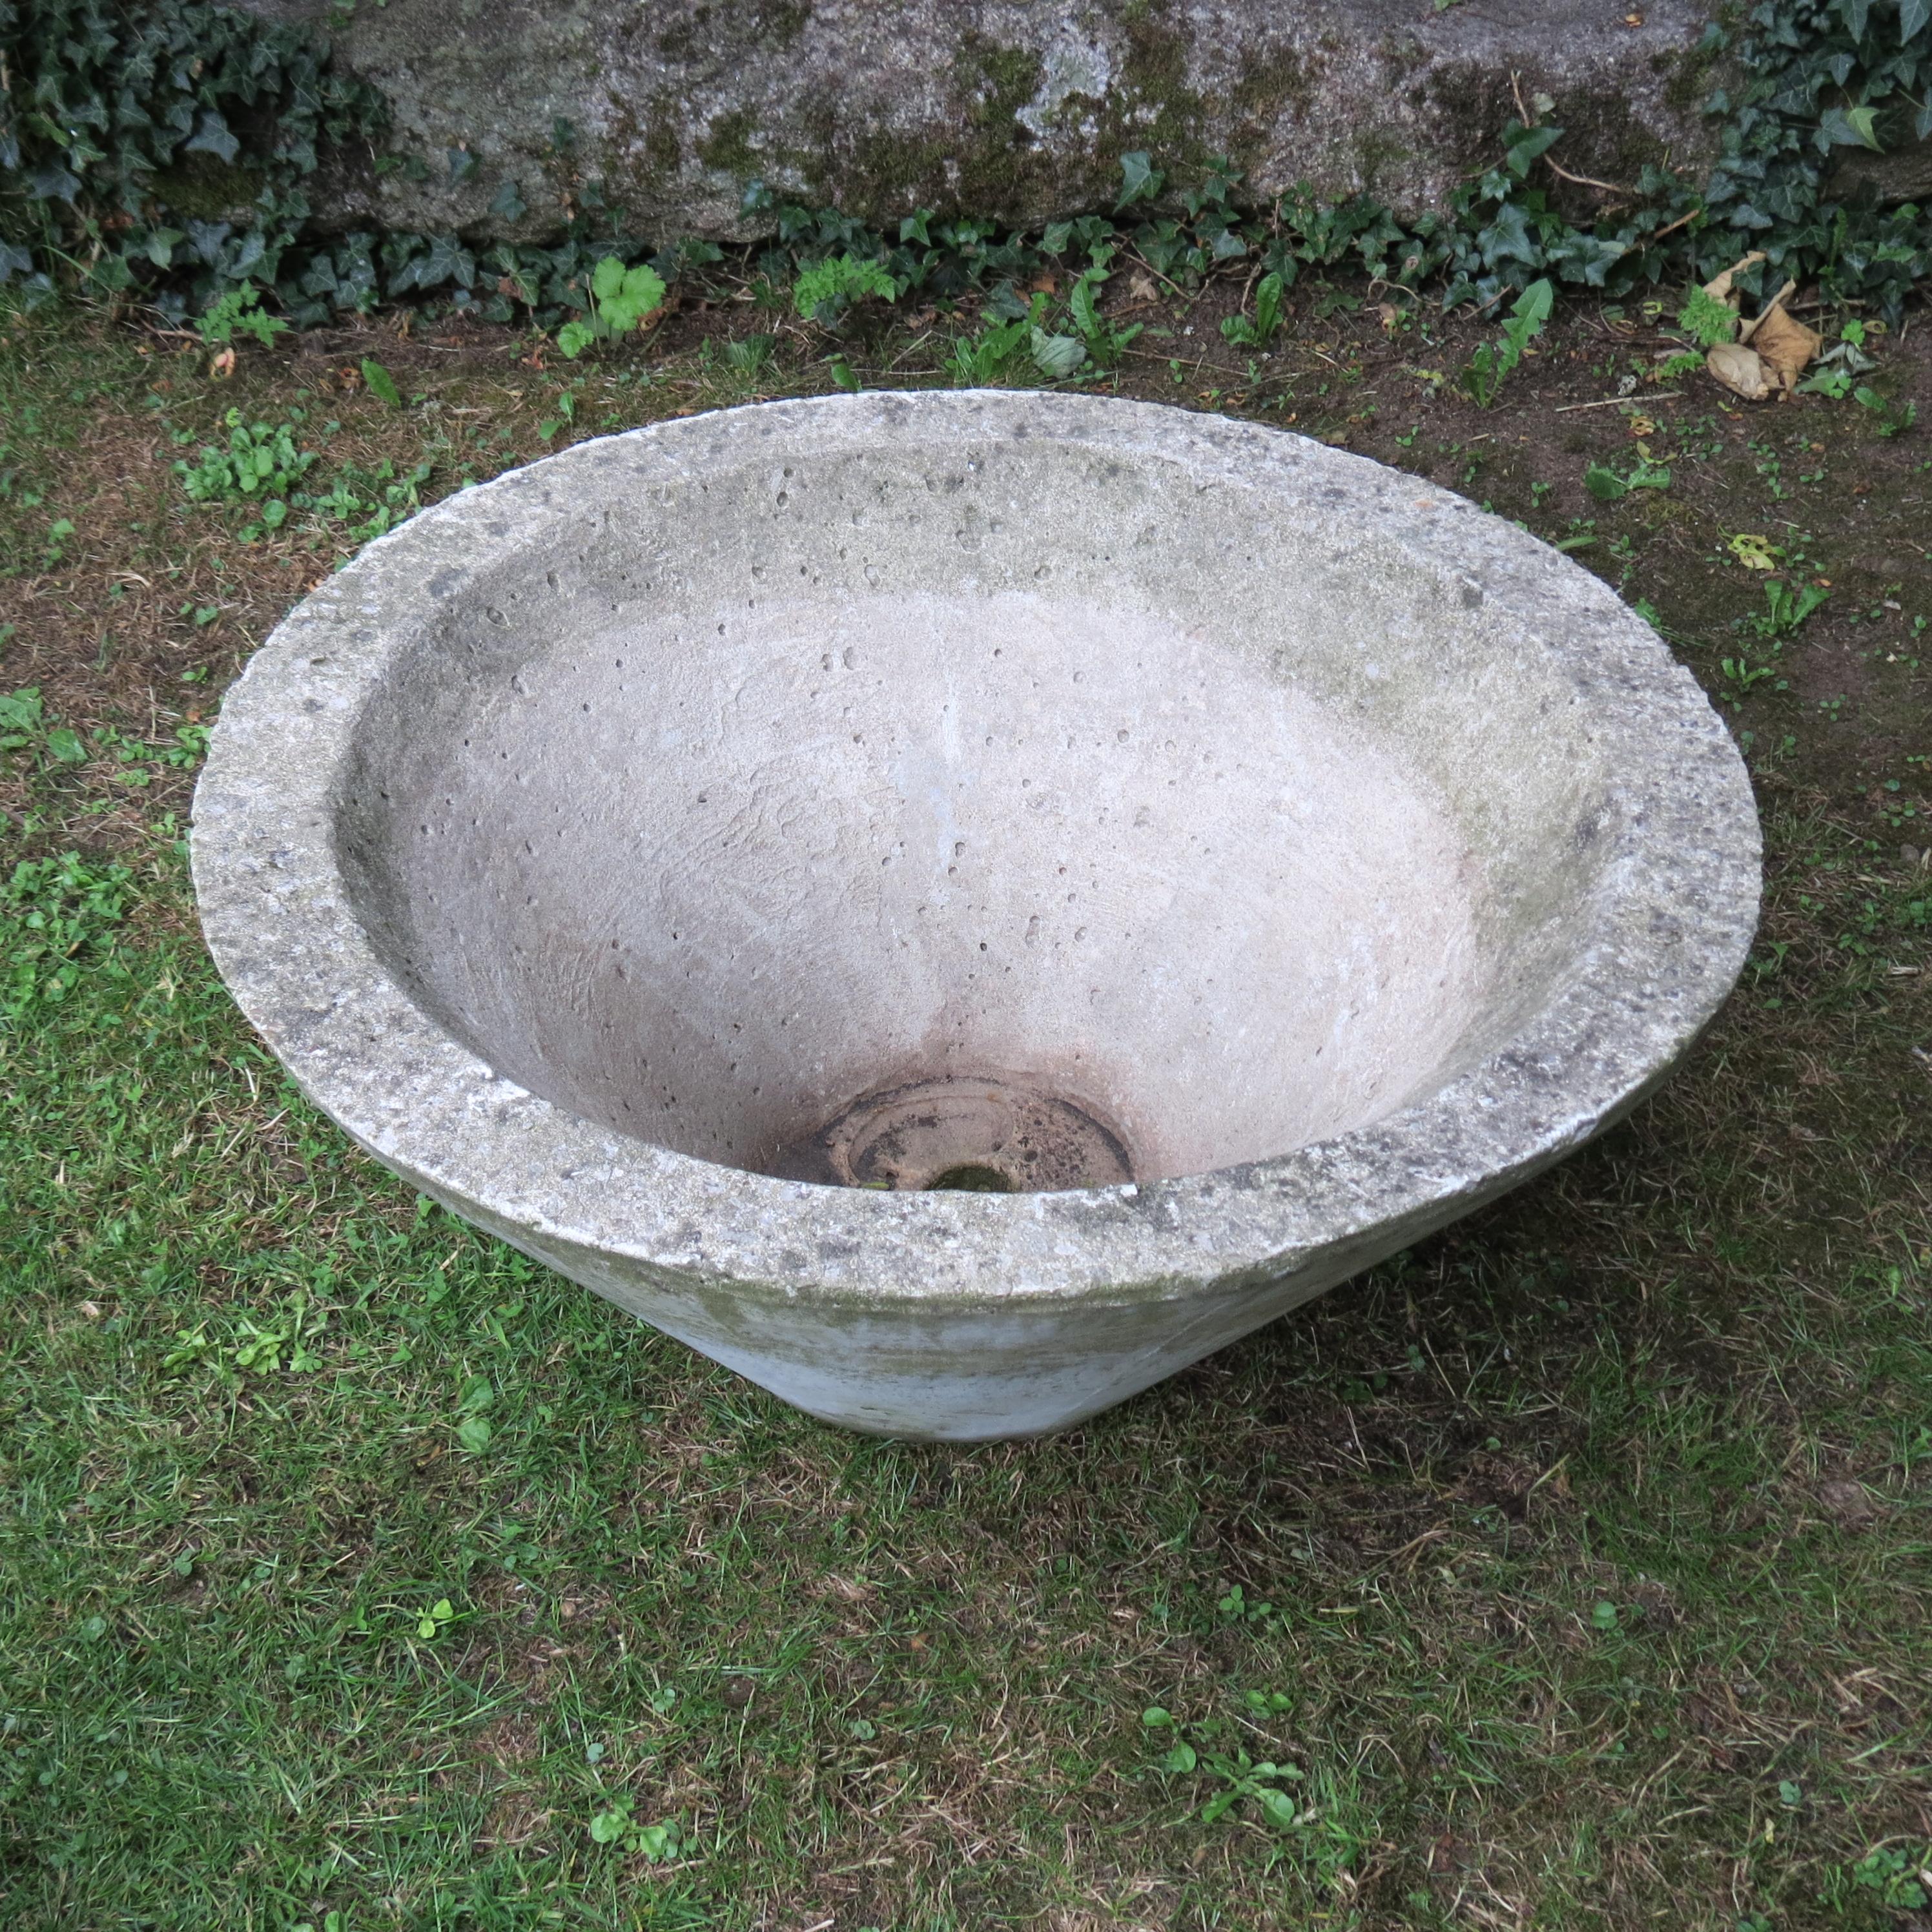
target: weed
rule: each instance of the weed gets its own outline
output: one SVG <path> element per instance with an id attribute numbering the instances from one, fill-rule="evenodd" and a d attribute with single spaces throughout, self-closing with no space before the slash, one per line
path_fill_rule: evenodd
<path id="1" fill-rule="evenodd" d="M 70 851 L 57 856 L 18 861 L 0 888 L 0 1018 L 17 1020 L 34 1006 L 58 1004 L 73 994 L 85 971 L 110 953 L 112 931 L 124 919 L 133 875 L 118 862 L 100 866 Z"/>
<path id="2" fill-rule="evenodd" d="M 1891 1911 L 1916 1912 L 1925 1906 L 1932 1888 L 1932 1846 L 1916 1860 L 1892 1847 L 1877 1847 L 1869 1852 L 1851 1868 L 1851 1876 L 1856 1886 L 1875 1896 L 1875 1902 Z"/>
<path id="3" fill-rule="evenodd" d="M 797 314 L 824 328 L 836 328 L 854 303 L 872 296 L 891 303 L 897 298 L 898 287 L 890 272 L 878 260 L 861 258 L 848 252 L 824 260 L 800 274 L 793 290 L 793 302 Z"/>
<path id="4" fill-rule="evenodd" d="M 574 359 L 595 342 L 606 340 L 638 328 L 662 308 L 668 292 L 663 279 L 652 267 L 642 265 L 629 268 L 616 256 L 607 256 L 598 262 L 589 281 L 590 308 L 586 317 L 567 322 L 557 331 L 557 349 L 567 358 Z"/>
<path id="5" fill-rule="evenodd" d="M 1874 426 L 1880 436 L 1888 438 L 1898 436 L 1910 429 L 1916 422 L 1916 404 L 1912 400 L 1889 398 L 1868 386 L 1861 385 L 1852 390 L 1852 399 L 1875 417 Z"/>
<path id="6" fill-rule="evenodd" d="M 403 399 L 391 374 L 380 362 L 364 357 L 361 362 L 361 370 L 367 391 L 380 401 L 392 407 L 400 407 Z"/>
<path id="7" fill-rule="evenodd" d="M 1794 584 L 1782 578 L 1772 578 L 1764 584 L 1765 610 L 1750 614 L 1743 621 L 1757 636 L 1768 640 L 1784 638 L 1793 634 L 1830 598 L 1831 591 L 1820 586 L 1802 583 Z"/>
<path id="8" fill-rule="evenodd" d="M 957 383 L 964 386 L 988 386 L 1009 379 L 1030 356 L 1034 332 L 1038 326 L 1030 308 L 1009 319 L 986 320 L 976 334 L 956 338 L 945 365 Z M 1046 311 L 1043 297 L 1038 304 L 1042 315 Z"/>
<path id="9" fill-rule="evenodd" d="M 294 434 L 302 419 L 301 411 L 292 411 L 289 420 L 277 424 L 247 422 L 239 408 L 230 408 L 224 418 L 230 433 L 227 446 L 204 446 L 194 465 L 179 459 L 172 466 L 190 500 L 232 506 L 246 505 L 259 508 L 260 524 L 253 532 L 279 528 L 289 515 L 289 494 L 317 460 L 315 452 L 298 448 Z"/>
<path id="10" fill-rule="evenodd" d="M 1492 406 L 1507 379 L 1520 363 L 1533 339 L 1542 332 L 1553 308 L 1554 292 L 1551 282 L 1544 278 L 1532 284 L 1517 298 L 1497 340 L 1480 344 L 1460 374 L 1463 389 L 1480 407 Z"/>
<path id="11" fill-rule="evenodd" d="M 1221 324 L 1221 332 L 1228 340 L 1237 345 L 1259 349 L 1269 347 L 1280 328 L 1282 320 L 1284 284 L 1282 275 L 1278 270 L 1263 277 L 1256 287 L 1253 317 L 1240 315 L 1227 317 Z"/>
<path id="12" fill-rule="evenodd" d="M 1613 502 L 1638 490 L 1666 490 L 1670 488 L 1672 478 L 1671 469 L 1641 457 L 1628 470 L 1622 472 L 1603 463 L 1592 462 L 1586 469 L 1584 481 L 1588 492 L 1600 502 Z"/>
<path id="13" fill-rule="evenodd" d="M 249 284 L 222 292 L 195 322 L 196 329 L 205 347 L 230 345 L 238 332 L 251 336 L 264 347 L 271 346 L 278 335 L 287 332 L 291 324 L 262 310 L 259 291 Z"/>
<path id="14" fill-rule="evenodd" d="M 1738 331 L 1738 311 L 1729 304 L 1712 296 L 1702 286 L 1691 289 L 1677 315 L 1677 325 L 1706 350 L 1733 341 Z"/>
<path id="15" fill-rule="evenodd" d="M 632 1801 L 620 1796 L 608 1798 L 604 1808 L 593 1815 L 588 1825 L 589 1836 L 599 1846 L 616 1845 L 628 1855 L 641 1857 L 648 1862 L 664 1862 L 686 1856 L 689 1844 L 681 1826 L 674 1820 L 646 1825 L 635 1821 Z"/>
<path id="16" fill-rule="evenodd" d="M 755 334 L 724 344 L 722 358 L 728 368 L 748 381 L 753 381 L 769 366 L 776 346 L 776 338 L 767 334 Z"/>
<path id="17" fill-rule="evenodd" d="M 56 765 L 82 764 L 88 754 L 80 735 L 70 728 L 53 723 L 44 716 L 38 687 L 28 687 L 0 695 L 0 752 L 38 748 L 44 759 Z"/>
<path id="18" fill-rule="evenodd" d="M 1068 294 L 1067 311 L 1084 347 L 1086 356 L 1097 368 L 1107 369 L 1115 366 L 1131 344 L 1143 332 L 1144 325 L 1136 322 L 1123 327 L 1111 322 L 1099 309 L 1096 296 L 1109 278 L 1106 263 L 1112 250 L 1097 251 L 1094 262 L 1076 279 Z"/>
<path id="19" fill-rule="evenodd" d="M 356 544 L 370 540 L 405 520 L 421 506 L 422 490 L 434 472 L 434 466 L 426 460 L 400 473 L 392 460 L 385 458 L 369 470 L 350 463 L 343 465 L 326 491 L 292 500 L 298 506 L 347 526 L 346 536 Z"/>

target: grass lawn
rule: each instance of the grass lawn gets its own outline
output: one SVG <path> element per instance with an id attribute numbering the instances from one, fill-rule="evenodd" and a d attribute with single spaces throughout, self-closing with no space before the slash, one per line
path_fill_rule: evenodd
<path id="1" fill-rule="evenodd" d="M 0 315 L 0 1923 L 14 1932 L 650 1928 L 800 1932 L 1341 1927 L 1882 1928 L 1931 1926 L 1932 1490 L 1932 426 L 1881 434 L 1932 397 L 1925 331 L 1874 342 L 1887 410 L 1813 396 L 1751 408 L 1694 375 L 1657 384 L 1658 332 L 1640 311 L 1564 316 L 1486 412 L 1456 393 L 1474 332 L 1382 315 L 1360 291 L 1304 285 L 1268 358 L 1221 340 L 1238 280 L 1190 303 L 1142 296 L 1118 387 L 1345 441 L 1520 518 L 1650 608 L 1745 745 L 1769 842 L 1765 927 L 1744 982 L 1682 1072 L 1622 1127 L 1510 1198 L 1066 1436 L 970 1449 L 865 1441 L 814 1423 L 412 1197 L 303 1104 L 230 1005 L 197 941 L 182 848 L 194 764 L 224 684 L 283 611 L 386 518 L 577 437 L 739 399 L 829 388 L 825 342 L 791 329 L 765 357 L 723 347 L 773 324 L 747 301 L 687 304 L 646 339 L 566 365 L 505 332 L 405 321 L 246 345 L 224 380 L 198 345 L 82 314 Z M 172 466 L 231 446 L 230 408 L 248 446 L 316 452 L 286 520 L 190 494 Z M 846 351 L 868 385 L 946 381 L 946 316 L 863 326 Z M 1592 470 L 1670 476 L 1604 500 Z M 390 372 L 398 400 L 370 393 L 363 358 Z"/>

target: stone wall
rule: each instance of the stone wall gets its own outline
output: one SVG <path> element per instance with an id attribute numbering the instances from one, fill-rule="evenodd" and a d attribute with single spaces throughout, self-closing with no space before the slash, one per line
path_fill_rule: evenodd
<path id="1" fill-rule="evenodd" d="M 338 62 L 381 86 L 394 106 L 394 146 L 414 164 L 379 176 L 368 156 L 331 176 L 316 197 L 322 218 L 535 242 L 554 233 L 586 181 L 598 182 L 634 232 L 743 237 L 742 188 L 758 176 L 786 197 L 886 220 L 922 205 L 1027 224 L 1111 204 L 1123 152 L 1142 148 L 1180 172 L 1226 152 L 1264 194 L 1306 182 L 1330 197 L 1363 189 L 1408 212 L 1440 203 L 1459 176 L 1492 158 L 1516 75 L 1526 95 L 1547 94 L 1568 134 L 1557 156 L 1573 172 L 1624 182 L 1648 159 L 1702 160 L 1708 146 L 1696 110 L 1709 82 L 1696 49 L 1707 10 L 1678 0 L 359 0 L 346 26 L 331 29 L 332 0 L 236 0 L 260 15 L 332 32 Z"/>

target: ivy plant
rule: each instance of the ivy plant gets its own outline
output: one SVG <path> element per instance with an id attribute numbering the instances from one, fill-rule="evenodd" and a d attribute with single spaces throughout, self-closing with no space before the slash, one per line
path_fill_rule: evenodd
<path id="1" fill-rule="evenodd" d="M 1727 56 L 1728 82 L 1708 104 L 1721 152 L 1705 179 L 1653 164 L 1603 194 L 1561 166 L 1564 132 L 1540 96 L 1502 130 L 1495 163 L 1460 184 L 1444 211 L 1405 221 L 1366 195 L 1330 202 L 1298 192 L 1258 211 L 1240 170 L 1222 157 L 1191 187 L 1142 151 L 1124 155 L 1115 206 L 1029 233 L 921 208 L 884 234 L 849 213 L 785 202 L 753 181 L 744 209 L 770 236 L 756 265 L 770 286 L 791 286 L 801 315 L 835 326 L 855 298 L 1009 295 L 990 316 L 1001 323 L 1042 272 L 1124 245 L 1177 286 L 1258 256 L 1261 284 L 1286 288 L 1304 268 L 1356 268 L 1409 298 L 1433 284 L 1445 305 L 1496 304 L 1545 282 L 1616 292 L 1704 280 L 1754 248 L 1766 258 L 1737 280 L 1757 298 L 1789 276 L 1893 316 L 1932 264 L 1932 220 L 1914 204 L 1889 205 L 1870 171 L 1880 157 L 1932 135 L 1932 0 L 1758 0 L 1708 29 L 1700 53 Z M 605 260 L 669 281 L 721 259 L 717 244 L 693 238 L 657 247 L 627 232 L 600 182 L 578 171 L 575 130 L 556 122 L 554 158 L 572 170 L 571 218 L 547 245 L 481 241 L 470 232 L 319 233 L 308 190 L 331 142 L 374 154 L 376 170 L 464 180 L 482 165 L 467 144 L 434 157 L 387 153 L 387 106 L 376 91 L 331 67 L 326 38 L 197 0 L 0 0 L 0 280 L 23 284 L 30 300 L 62 285 L 92 296 L 140 297 L 178 319 L 254 286 L 298 326 L 395 299 L 431 299 L 496 320 L 591 332 L 616 326 L 595 280 Z M 514 221 L 527 212 L 525 180 L 482 181 L 477 209 Z M 1085 355 L 1104 359 L 1075 318 Z"/>

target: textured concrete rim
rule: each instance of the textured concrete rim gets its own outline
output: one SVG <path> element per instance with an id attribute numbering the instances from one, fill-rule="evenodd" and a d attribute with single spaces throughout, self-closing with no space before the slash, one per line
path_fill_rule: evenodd
<path id="1" fill-rule="evenodd" d="M 539 1238 L 622 1256 L 747 1299 L 861 1306 L 1146 1302 L 1284 1276 L 1322 1250 L 1379 1228 L 1377 1254 L 1517 1183 L 1588 1138 L 1658 1083 L 1724 1001 L 1755 932 L 1761 846 L 1748 778 L 1728 734 L 1689 673 L 1606 586 L 1533 537 L 1429 483 L 1288 433 L 1153 405 L 1072 394 L 993 392 L 880 393 L 758 405 L 674 421 L 582 445 L 445 500 L 369 547 L 284 621 L 229 692 L 194 801 L 192 868 L 206 943 L 240 1006 L 312 1101 L 397 1172 L 454 1204 L 468 1202 Z M 422 598 L 431 576 L 466 575 L 530 507 L 568 497 L 594 517 L 602 471 L 633 489 L 760 460 L 765 445 L 806 436 L 819 448 L 1028 436 L 1188 469 L 1217 484 L 1347 506 L 1364 532 L 1449 580 L 1479 580 L 1481 597 L 1551 653 L 1588 700 L 1606 761 L 1627 777 L 1588 928 L 1567 982 L 1508 1044 L 1427 1099 L 1368 1126 L 1270 1159 L 1160 1182 L 1048 1194 L 880 1192 L 826 1188 L 716 1165 L 600 1128 L 505 1079 L 424 1012 L 376 955 L 353 910 L 334 850 L 335 790 L 364 706 L 410 641 L 410 628 L 378 620 Z"/>

